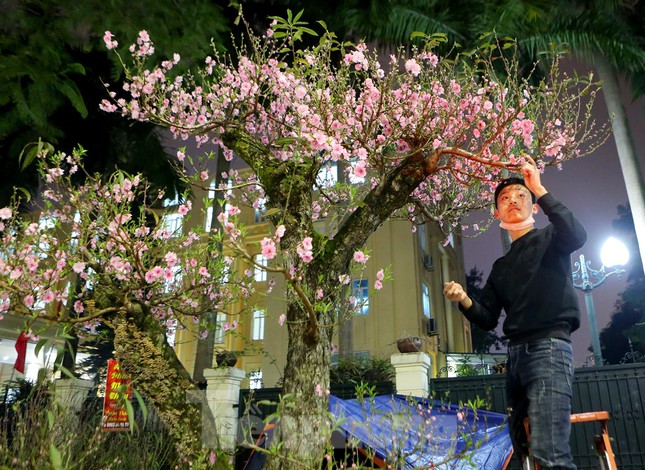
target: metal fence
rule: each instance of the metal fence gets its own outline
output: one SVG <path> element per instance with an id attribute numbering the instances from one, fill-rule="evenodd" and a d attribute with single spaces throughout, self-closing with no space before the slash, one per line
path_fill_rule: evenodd
<path id="1" fill-rule="evenodd" d="M 611 417 L 608 426 L 618 467 L 622 470 L 645 470 L 645 363 L 640 364 L 610 366 L 576 369 L 573 390 L 572 412 L 576 413 L 605 410 L 610 412 Z M 436 399 L 445 400 L 455 403 L 468 401 L 478 397 L 486 399 L 491 411 L 506 413 L 506 402 L 504 393 L 505 375 L 488 375 L 471 377 L 434 379 L 430 381 L 432 395 Z M 579 423 L 572 426 L 571 444 L 573 455 L 579 469 L 598 469 L 598 462 L 593 450 L 592 436 L 599 433 L 599 423 Z M 520 469 L 519 463 L 515 458 L 509 469 Z"/>

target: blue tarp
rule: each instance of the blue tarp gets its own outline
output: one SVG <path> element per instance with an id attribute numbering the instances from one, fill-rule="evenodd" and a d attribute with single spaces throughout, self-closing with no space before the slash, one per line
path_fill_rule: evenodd
<path id="1" fill-rule="evenodd" d="M 512 446 L 503 414 L 465 408 L 432 400 L 395 396 L 380 396 L 358 400 L 344 400 L 330 396 L 330 411 L 337 421 L 336 425 L 344 431 L 347 439 L 372 452 L 377 458 L 392 462 L 398 455 L 404 459 L 406 469 L 434 466 L 442 470 L 499 470 L 504 468 L 512 451 Z"/>

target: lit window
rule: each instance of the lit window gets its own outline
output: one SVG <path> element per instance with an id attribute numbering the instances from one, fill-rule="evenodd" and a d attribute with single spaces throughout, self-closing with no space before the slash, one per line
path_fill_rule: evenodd
<path id="1" fill-rule="evenodd" d="M 40 217 L 38 225 L 39 232 L 49 232 L 47 237 L 40 237 L 38 246 L 40 254 L 40 258 L 43 259 L 47 256 L 47 252 L 51 246 L 47 240 L 48 240 L 51 235 L 51 230 L 56 226 L 57 218 L 53 216 L 49 215 L 44 215 Z"/>
<path id="2" fill-rule="evenodd" d="M 431 306 L 429 288 L 426 283 L 422 283 L 422 303 L 423 313 L 426 318 L 431 318 Z"/>
<path id="3" fill-rule="evenodd" d="M 417 232 L 420 243 L 422 254 L 424 255 L 429 252 L 428 251 L 428 247 L 427 238 L 426 228 L 424 223 L 423 223 L 417 226 Z"/>
<path id="4" fill-rule="evenodd" d="M 169 211 L 164 214 L 162 221 L 162 229 L 169 232 L 173 236 L 177 236 L 181 234 L 182 230 L 183 223 L 183 219 L 182 215 L 175 211 Z M 179 196 L 177 196 L 173 199 L 165 199 L 163 202 L 163 207 L 166 208 L 177 207 L 179 204 Z"/>
<path id="5" fill-rule="evenodd" d="M 317 185 L 323 188 L 328 188 L 334 186 L 338 181 L 338 167 L 337 162 L 332 161 L 324 164 L 319 171 L 316 179 Z"/>
<path id="6" fill-rule="evenodd" d="M 263 282 L 267 281 L 267 273 L 266 268 L 268 264 L 268 259 L 261 254 L 257 254 L 254 258 L 255 265 L 254 266 L 254 280 L 257 282 Z"/>
<path id="7" fill-rule="evenodd" d="M 216 324 L 214 334 L 214 344 L 223 344 L 225 341 L 225 331 L 222 327 L 226 321 L 226 314 L 217 314 L 216 319 Z"/>
<path id="8" fill-rule="evenodd" d="M 206 214 L 204 228 L 205 231 L 209 233 L 213 219 L 213 203 L 215 199 L 216 194 L 215 187 L 216 181 L 212 180 L 209 188 L 207 202 L 208 206 L 206 208 Z"/>
<path id="9" fill-rule="evenodd" d="M 260 370 L 256 370 L 258 371 L 253 371 L 249 373 L 249 388 L 252 389 L 259 389 L 263 388 L 262 377 L 262 371 Z"/>
<path id="10" fill-rule="evenodd" d="M 330 365 L 333 366 L 337 365 L 339 363 L 340 355 L 338 352 L 333 352 L 331 355 L 330 361 Z"/>
<path id="11" fill-rule="evenodd" d="M 216 185 L 215 180 L 212 180 L 209 187 L 208 196 L 208 201 L 209 205 L 206 209 L 206 214 L 204 228 L 206 232 L 210 231 L 211 225 L 213 221 L 213 201 L 215 201 L 217 196 Z M 234 185 L 230 179 L 227 182 L 227 187 L 229 188 L 226 192 L 226 199 L 229 199 L 233 193 L 232 186 Z M 230 204 L 226 203 L 224 210 L 225 212 L 230 208 Z"/>
<path id="12" fill-rule="evenodd" d="M 255 209 L 254 222 L 257 223 L 261 223 L 266 221 L 265 215 L 266 211 L 266 198 L 259 198 L 257 203 L 257 207 Z"/>
<path id="13" fill-rule="evenodd" d="M 252 329 L 251 334 L 251 339 L 256 341 L 260 341 L 264 339 L 265 312 L 264 310 L 255 310 L 253 313 Z"/>
<path id="14" fill-rule="evenodd" d="M 369 285 L 367 279 L 361 279 L 357 280 L 353 280 L 352 284 L 353 288 L 352 296 L 354 297 L 354 304 L 357 308 L 356 313 L 360 315 L 365 315 L 369 313 Z"/>
<path id="15" fill-rule="evenodd" d="M 163 230 L 168 231 L 173 236 L 177 236 L 181 234 L 182 230 L 183 223 L 183 219 L 181 215 L 177 212 L 173 212 L 165 215 L 163 219 L 162 226 Z"/>
<path id="16" fill-rule="evenodd" d="M 177 329 L 177 321 L 178 320 L 174 319 L 172 320 L 168 320 L 165 325 L 166 327 L 166 336 L 168 343 L 171 347 L 175 346 L 176 335 Z"/>

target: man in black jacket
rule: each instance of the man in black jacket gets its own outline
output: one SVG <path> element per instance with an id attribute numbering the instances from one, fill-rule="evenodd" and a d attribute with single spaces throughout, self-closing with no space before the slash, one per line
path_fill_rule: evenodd
<path id="1" fill-rule="evenodd" d="M 495 216 L 508 231 L 512 240 L 511 249 L 495 262 L 478 301 L 471 299 L 460 284 L 448 281 L 444 287 L 444 293 L 449 300 L 459 302 L 459 308 L 469 321 L 486 330 L 495 329 L 503 309 L 506 315 L 503 325 L 504 337 L 509 340 L 506 391 L 508 404 L 510 408 L 509 430 L 515 451 L 520 456 L 527 454 L 527 440 L 522 420 L 528 416 L 531 430 L 530 450 L 533 457 L 545 469 L 576 469 L 569 446 L 573 369 L 573 355 L 569 335 L 579 327 L 580 315 L 576 293 L 572 283 L 570 255 L 584 244 L 586 237 L 584 229 L 569 210 L 552 196 L 542 184 L 539 171 L 532 160 L 523 165 L 521 171 L 524 178 L 509 178 L 499 184 L 495 192 Z M 545 228 L 535 230 L 533 215 L 537 210 L 541 207 L 551 223 Z"/>

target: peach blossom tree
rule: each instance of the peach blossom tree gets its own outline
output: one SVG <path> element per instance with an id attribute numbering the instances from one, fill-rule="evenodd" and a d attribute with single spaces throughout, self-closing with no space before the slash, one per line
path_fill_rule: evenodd
<path id="1" fill-rule="evenodd" d="M 201 318 L 212 312 L 227 312 L 231 302 L 246 298 L 252 293 L 252 279 L 233 271 L 232 258 L 222 255 L 197 231 L 172 229 L 166 224 L 161 202 L 162 194 L 153 194 L 147 182 L 139 176 L 117 171 L 110 176 L 85 174 L 84 184 L 77 184 L 77 173 L 83 172 L 82 150 L 72 154 L 54 153 L 50 147 L 42 145 L 38 162 L 43 185 L 39 198 L 32 202 L 32 213 L 19 214 L 20 200 L 15 196 L 13 206 L 0 208 L 0 320 L 7 312 L 25 318 L 25 327 L 37 335 L 34 319 L 61 325 L 66 332 L 72 329 L 81 337 L 92 337 L 101 321 L 114 329 L 115 356 L 138 390 L 150 399 L 174 438 L 179 454 L 187 463 L 206 464 L 210 455 L 203 447 L 201 404 L 188 401 L 187 393 L 199 389 L 175 354 L 170 340 L 177 330 L 187 328 L 198 336 L 207 332 Z M 177 209 L 186 221 L 191 216 L 192 204 L 188 199 Z"/>

